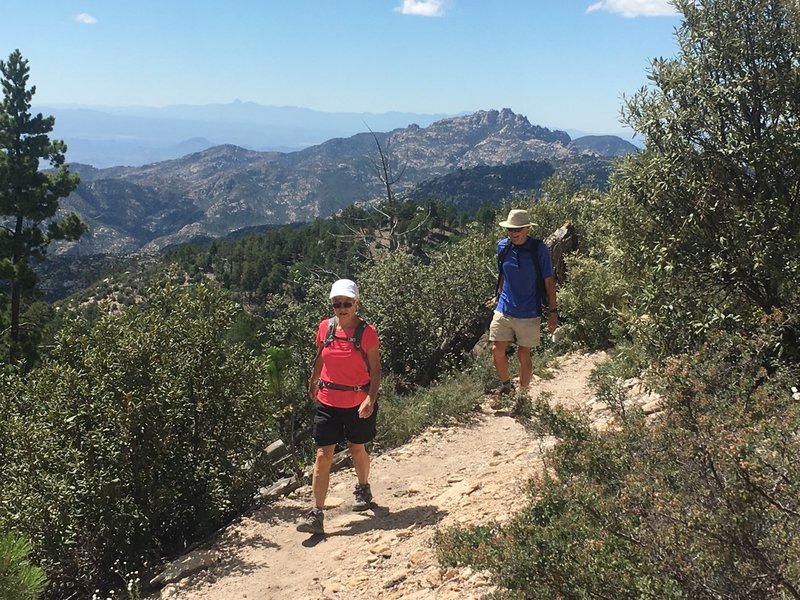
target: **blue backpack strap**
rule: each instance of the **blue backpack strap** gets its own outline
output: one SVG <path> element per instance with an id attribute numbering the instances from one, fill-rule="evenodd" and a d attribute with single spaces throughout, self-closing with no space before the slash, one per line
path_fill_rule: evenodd
<path id="1" fill-rule="evenodd" d="M 547 301 L 547 296 L 542 275 L 541 266 L 539 262 L 539 253 L 540 245 L 544 243 L 540 238 L 532 238 L 533 240 L 531 251 L 532 258 L 536 276 L 536 283 L 539 296 L 538 303 L 539 301 L 539 306 L 543 306 Z"/>
<path id="2" fill-rule="evenodd" d="M 499 298 L 501 291 L 501 283 L 503 275 L 503 263 L 511 248 L 511 243 L 510 239 L 506 238 L 507 239 L 500 241 L 501 245 L 504 240 L 507 243 L 502 247 L 498 246 L 497 263 L 497 282 L 495 292 L 495 297 Z"/>
<path id="3" fill-rule="evenodd" d="M 541 239 L 537 238 L 533 238 L 533 243 L 531 249 L 531 254 L 537 278 L 537 280 L 541 280 L 541 267 L 539 263 L 538 257 L 540 244 L 544 243 Z"/>
<path id="4" fill-rule="evenodd" d="M 509 238 L 504 239 L 506 240 L 501 240 L 500 244 L 506 242 L 504 246 L 498 248 L 497 263 L 498 265 L 497 270 L 498 274 L 502 274 L 502 267 L 503 263 L 511 248 L 512 244 Z"/>

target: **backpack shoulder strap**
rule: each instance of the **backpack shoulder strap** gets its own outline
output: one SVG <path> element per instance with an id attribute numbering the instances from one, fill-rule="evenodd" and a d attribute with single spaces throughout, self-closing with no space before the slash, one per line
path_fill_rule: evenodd
<path id="1" fill-rule="evenodd" d="M 335 316 L 328 319 L 328 326 L 325 338 L 322 345 L 324 347 L 330 345 L 333 341 L 337 324 L 337 320 Z"/>
<path id="2" fill-rule="evenodd" d="M 536 271 L 537 279 L 541 279 L 541 269 L 538 258 L 540 245 L 543 243 L 543 240 L 536 238 L 532 238 L 533 242 L 531 248 L 531 254 L 534 265 L 535 271 Z"/>
<path id="3" fill-rule="evenodd" d="M 364 332 L 368 325 L 368 324 L 365 320 L 361 319 L 355 330 L 354 336 L 353 340 L 354 346 L 361 354 L 365 364 L 368 372 L 371 372 L 369 361 L 367 354 L 361 346 L 362 337 Z"/>
<path id="4" fill-rule="evenodd" d="M 531 254 L 535 271 L 538 295 L 539 296 L 538 301 L 540 306 L 547 304 L 547 294 L 545 288 L 544 280 L 542 274 L 541 266 L 539 262 L 539 255 L 540 245 L 544 243 L 540 238 L 533 238 L 533 243 L 531 249 Z"/>
<path id="5" fill-rule="evenodd" d="M 364 331 L 367 328 L 368 324 L 365 320 L 361 319 L 355 330 L 354 337 L 353 341 L 355 348 L 361 351 L 361 343 Z"/>
<path id="6" fill-rule="evenodd" d="M 498 247 L 497 262 L 497 281 L 495 291 L 495 299 L 499 298 L 501 290 L 501 286 L 503 275 L 503 263 L 511 248 L 511 240 L 507 238 L 501 241 Z M 502 244 L 504 240 L 506 244 Z"/>
<path id="7" fill-rule="evenodd" d="M 498 247 L 497 261 L 498 265 L 498 273 L 502 273 L 502 265 L 511 248 L 512 244 L 509 238 L 505 238 L 507 239 L 501 241 Z M 505 242 L 505 244 L 502 243 Z"/>

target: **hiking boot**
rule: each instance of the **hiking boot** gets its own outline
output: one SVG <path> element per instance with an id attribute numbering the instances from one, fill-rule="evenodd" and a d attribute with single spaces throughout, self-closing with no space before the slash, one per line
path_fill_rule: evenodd
<path id="1" fill-rule="evenodd" d="M 314 534 L 324 534 L 324 528 L 323 524 L 324 520 L 324 514 L 322 510 L 315 507 L 304 514 L 300 521 L 296 526 L 296 530 L 300 532 Z"/>
<path id="2" fill-rule="evenodd" d="M 492 391 L 492 393 L 495 397 L 490 405 L 493 410 L 500 410 L 507 407 L 508 403 L 506 398 L 514 393 L 514 384 L 510 381 L 502 382 L 500 386 Z"/>
<path id="3" fill-rule="evenodd" d="M 508 395 L 513 393 L 515 388 L 514 389 L 514 385 L 510 380 L 505 382 L 501 382 L 500 386 L 493 390 L 493 394 L 501 396 L 504 395 Z"/>
<path id="4" fill-rule="evenodd" d="M 516 416 L 530 416 L 532 409 L 532 405 L 530 397 L 526 394 L 522 393 L 516 396 L 514 405 L 511 411 L 511 415 Z"/>
<path id="5" fill-rule="evenodd" d="M 363 511 L 370 508 L 372 501 L 372 496 L 370 486 L 367 482 L 367 484 L 357 484 L 355 487 L 353 509 L 355 511 Z"/>

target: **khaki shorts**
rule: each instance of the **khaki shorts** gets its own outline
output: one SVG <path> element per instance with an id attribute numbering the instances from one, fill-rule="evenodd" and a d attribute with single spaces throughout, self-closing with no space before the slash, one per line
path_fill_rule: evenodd
<path id="1" fill-rule="evenodd" d="M 518 346 L 530 348 L 536 347 L 540 345 L 541 317 L 529 318 L 518 318 L 510 317 L 498 312 L 495 312 L 489 328 L 489 341 L 496 341 L 511 342 L 515 341 Z"/>

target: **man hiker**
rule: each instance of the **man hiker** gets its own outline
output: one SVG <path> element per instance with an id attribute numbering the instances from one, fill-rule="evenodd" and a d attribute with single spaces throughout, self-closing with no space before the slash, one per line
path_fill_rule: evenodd
<path id="1" fill-rule="evenodd" d="M 543 241 L 529 236 L 529 230 L 532 225 L 527 210 L 512 209 L 505 220 L 498 225 L 505 229 L 508 237 L 500 240 L 497 247 L 498 257 L 498 297 L 489 331 L 494 364 L 501 383 L 499 390 L 500 396 L 513 393 L 514 389 L 509 372 L 509 363 L 506 351 L 509 343 L 515 341 L 518 347 L 519 373 L 519 393 L 522 398 L 527 395 L 532 371 L 531 348 L 540 345 L 542 309 L 547 306 L 547 320 L 548 330 L 552 335 L 558 327 L 556 290 L 549 248 Z"/>

